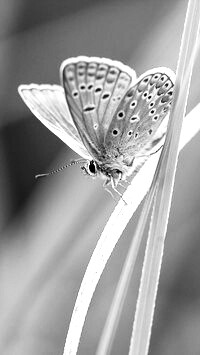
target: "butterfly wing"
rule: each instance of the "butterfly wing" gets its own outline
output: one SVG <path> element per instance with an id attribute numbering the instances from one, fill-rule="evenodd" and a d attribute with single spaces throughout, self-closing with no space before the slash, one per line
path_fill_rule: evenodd
<path id="1" fill-rule="evenodd" d="M 26 104 L 36 117 L 51 131 L 79 155 L 86 159 L 93 159 L 89 153 L 83 144 L 76 128 L 70 114 L 66 101 L 64 91 L 62 87 L 57 85 L 43 85 L 32 84 L 28 85 L 20 85 L 18 89 L 20 95 Z"/>
<path id="2" fill-rule="evenodd" d="M 105 133 L 110 125 L 113 115 L 120 102 L 130 86 L 136 79 L 135 71 L 119 62 L 104 58 L 88 57 L 81 56 L 76 58 L 70 58 L 63 62 L 61 66 L 61 80 L 64 88 L 67 101 L 74 123 L 87 149 L 95 159 L 101 161 L 103 155 L 104 145 L 103 147 Z"/>
<path id="3" fill-rule="evenodd" d="M 175 75 L 170 69 L 164 68 L 157 68 L 147 72 L 140 77 L 139 77 L 137 81 L 127 92 L 117 108 L 105 137 L 105 146 L 108 151 L 117 150 L 126 158 L 127 156 L 127 163 L 132 161 L 135 156 L 143 154 L 142 151 L 151 149 L 162 139 L 163 135 L 162 133 L 160 136 L 159 127 L 168 113 L 169 111 L 172 100 Z"/>

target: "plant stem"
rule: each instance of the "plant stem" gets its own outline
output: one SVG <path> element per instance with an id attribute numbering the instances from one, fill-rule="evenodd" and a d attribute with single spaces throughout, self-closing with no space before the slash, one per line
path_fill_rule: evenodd
<path id="1" fill-rule="evenodd" d="M 158 177 L 158 187 L 156 192 L 156 196 L 149 233 L 142 274 L 140 287 L 130 348 L 129 355 L 146 355 L 148 351 L 157 291 L 161 266 L 164 247 L 164 243 L 169 215 L 177 162 L 179 142 L 183 118 L 185 113 L 190 83 L 193 66 L 195 49 L 197 45 L 197 41 L 199 30 L 200 8 L 199 0 L 190 0 L 188 6 L 178 63 L 177 70 L 177 77 L 175 87 L 175 95 L 165 145 L 162 152 L 160 167 L 157 173 Z"/>

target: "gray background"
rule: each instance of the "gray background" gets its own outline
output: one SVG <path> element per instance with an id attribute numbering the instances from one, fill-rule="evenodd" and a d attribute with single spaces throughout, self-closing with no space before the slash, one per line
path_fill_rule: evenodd
<path id="1" fill-rule="evenodd" d="M 59 65 L 65 58 L 82 54 L 109 57 L 130 65 L 140 74 L 146 70 L 158 66 L 167 66 L 175 70 L 187 4 L 187 0 L 126 0 L 122 1 L 62 0 L 57 1 L 49 0 L 36 1 L 26 0 L 0 0 L 0 105 L 1 109 L 0 130 L 0 227 L 1 231 L 0 250 L 0 353 L 4 355 L 61 355 L 72 310 L 84 271 L 101 232 L 116 203 L 103 189 L 101 181 L 87 178 L 79 171 L 79 167 L 73 167 L 53 177 L 40 181 L 34 181 L 34 174 L 55 169 L 78 156 L 49 131 L 31 114 L 18 95 L 17 86 L 22 83 L 59 83 Z M 200 134 L 180 154 L 167 237 L 150 349 L 152 355 L 199 354 L 200 344 L 200 237 Z M 94 355 L 127 251 L 134 233 L 140 210 L 138 210 L 124 233 L 111 258 L 96 290 L 85 325 L 79 351 L 83 355 Z M 113 348 L 112 354 L 118 355 L 127 354 L 144 250 L 144 243 L 140 253 Z M 194 71 L 188 105 L 188 112 L 200 101 L 199 57 Z"/>

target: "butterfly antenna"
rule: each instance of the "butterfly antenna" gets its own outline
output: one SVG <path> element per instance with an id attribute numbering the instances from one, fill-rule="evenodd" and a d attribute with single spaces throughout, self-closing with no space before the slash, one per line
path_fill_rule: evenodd
<path id="1" fill-rule="evenodd" d="M 46 177 L 52 175 L 53 175 L 60 172 L 65 169 L 73 165 L 84 163 L 85 163 L 85 160 L 74 160 L 72 161 L 68 164 L 61 167 L 48 173 L 40 174 L 35 175 L 35 177 L 36 179 Z"/>

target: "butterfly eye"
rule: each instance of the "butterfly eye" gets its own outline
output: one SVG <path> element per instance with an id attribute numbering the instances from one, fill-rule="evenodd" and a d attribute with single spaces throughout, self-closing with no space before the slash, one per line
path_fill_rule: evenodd
<path id="1" fill-rule="evenodd" d="M 136 132 L 134 135 L 135 140 L 137 137 L 138 139 L 139 134 Z"/>
<path id="2" fill-rule="evenodd" d="M 152 95 L 149 95 L 147 99 L 148 99 L 149 102 L 152 98 Z"/>
<path id="3" fill-rule="evenodd" d="M 89 163 L 88 168 L 88 174 L 93 175 L 91 176 L 95 176 L 97 173 L 97 165 L 95 161 L 91 160 Z"/>

